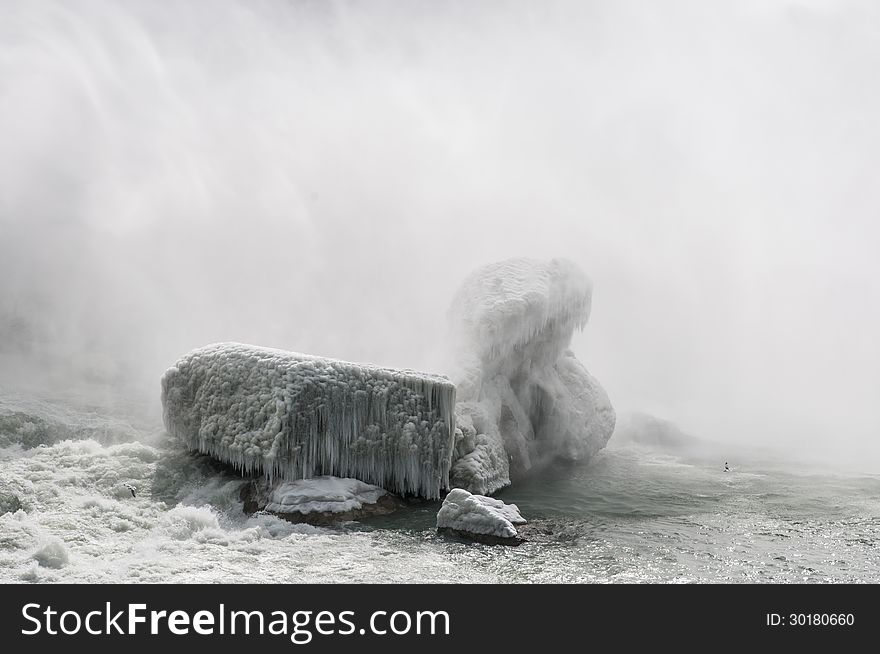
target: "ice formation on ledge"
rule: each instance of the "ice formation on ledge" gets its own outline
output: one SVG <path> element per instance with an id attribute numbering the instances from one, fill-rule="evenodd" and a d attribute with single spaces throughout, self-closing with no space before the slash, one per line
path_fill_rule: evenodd
<path id="1" fill-rule="evenodd" d="M 548 262 L 519 258 L 484 266 L 467 277 L 456 295 L 449 313 L 459 358 L 456 448 L 450 475 L 452 485 L 482 494 L 491 494 L 550 459 L 585 461 L 605 445 L 614 430 L 615 413 L 603 389 L 568 348 L 575 330 L 585 327 L 591 310 L 592 284 L 572 262 L 556 259 Z"/>
<path id="2" fill-rule="evenodd" d="M 474 495 L 463 489 L 457 488 L 449 492 L 437 516 L 437 530 L 450 530 L 459 535 L 479 535 L 495 537 L 501 539 L 514 539 L 519 536 L 515 525 L 527 523 L 514 503 L 509 505 L 499 500 L 479 495 Z"/>
<path id="3" fill-rule="evenodd" d="M 261 473 L 270 479 L 294 480 L 327 475 L 350 477 L 400 493 L 436 499 L 448 483 L 454 433 L 455 386 L 445 377 L 347 362 L 236 343 L 220 343 L 197 349 L 181 358 L 162 378 L 163 419 L 169 432 L 182 440 L 188 447 L 231 464 L 245 473 Z"/>
<path id="4" fill-rule="evenodd" d="M 324 512 L 329 513 L 342 513 L 362 509 L 364 505 L 374 504 L 387 492 L 383 489 L 356 479 L 322 476 L 314 478 L 283 482 L 274 488 L 269 495 L 265 510 L 270 512 L 286 514 L 297 512 L 303 514 Z"/>

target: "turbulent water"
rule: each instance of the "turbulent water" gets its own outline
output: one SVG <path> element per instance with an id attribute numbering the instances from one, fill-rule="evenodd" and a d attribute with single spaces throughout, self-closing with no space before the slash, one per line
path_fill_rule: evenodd
<path id="1" fill-rule="evenodd" d="M 126 413 L 127 407 L 91 407 L 6 393 L 0 395 L 0 517 L 0 581 L 41 582 L 803 582 L 880 582 L 880 476 L 823 472 L 755 456 L 730 457 L 731 472 L 725 473 L 721 459 L 664 453 L 632 446 L 612 445 L 586 467 L 557 470 L 527 484 L 504 490 L 499 497 L 517 504 L 536 530 L 532 540 L 515 549 L 450 541 L 436 535 L 433 526 L 439 503 L 416 504 L 394 515 L 330 529 L 290 524 L 268 515 L 244 516 L 238 494 L 241 481 L 206 458 L 186 453 L 155 424 Z M 125 483 L 138 488 L 133 498 Z"/>

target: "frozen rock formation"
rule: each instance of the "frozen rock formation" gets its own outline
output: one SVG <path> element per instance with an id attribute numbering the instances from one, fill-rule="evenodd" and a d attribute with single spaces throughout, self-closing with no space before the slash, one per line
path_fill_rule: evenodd
<path id="1" fill-rule="evenodd" d="M 355 478 L 400 493 L 436 499 L 448 484 L 454 433 L 455 386 L 445 377 L 359 364 L 234 343 L 223 343 L 200 348 L 184 356 L 162 376 L 162 398 L 166 428 L 190 448 L 211 455 L 247 473 L 261 473 L 269 479 L 297 480 L 326 475 Z"/>
<path id="2" fill-rule="evenodd" d="M 521 515 L 517 506 L 513 504 L 508 505 L 499 500 L 479 495 L 475 495 L 457 487 L 447 495 L 437 516 L 437 528 L 439 533 L 446 533 L 490 544 L 518 544 L 522 541 L 514 525 L 525 524 L 526 520 Z"/>
<path id="3" fill-rule="evenodd" d="M 607 443 L 614 429 L 615 413 L 603 389 L 568 348 L 575 330 L 584 328 L 591 312 L 591 283 L 573 263 L 563 260 L 512 259 L 480 268 L 464 280 L 449 312 L 460 365 L 456 388 L 446 377 L 358 364 L 233 343 L 211 345 L 191 352 L 166 372 L 161 383 L 165 423 L 169 432 L 194 449 L 231 464 L 246 473 L 261 473 L 269 480 L 291 481 L 328 475 L 353 478 L 402 494 L 436 499 L 444 488 L 457 487 L 489 495 L 552 460 L 586 461 Z"/>
<path id="4" fill-rule="evenodd" d="M 592 284 L 572 262 L 556 259 L 548 262 L 519 258 L 488 265 L 472 273 L 460 287 L 449 312 L 460 363 L 455 450 L 450 478 L 453 485 L 481 494 L 491 494 L 549 460 L 586 461 L 607 443 L 614 429 L 615 413 L 603 389 L 568 348 L 575 330 L 584 328 L 590 315 Z"/>

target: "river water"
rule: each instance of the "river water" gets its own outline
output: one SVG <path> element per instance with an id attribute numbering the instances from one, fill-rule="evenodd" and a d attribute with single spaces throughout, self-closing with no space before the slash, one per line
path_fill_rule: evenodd
<path id="1" fill-rule="evenodd" d="M 187 453 L 165 435 L 159 424 L 117 403 L 113 409 L 70 403 L 65 399 L 0 394 L 0 491 L 11 511 L 0 516 L 0 581 L 25 582 L 542 582 L 685 583 L 708 582 L 880 582 L 880 476 L 819 469 L 756 454 L 730 456 L 731 472 L 724 473 L 722 459 L 613 444 L 586 466 L 551 471 L 529 482 L 504 490 L 499 497 L 518 506 L 535 528 L 532 540 L 518 547 L 495 547 L 449 540 L 435 535 L 434 522 L 439 503 L 416 504 L 392 515 L 328 529 L 292 524 L 268 515 L 244 516 L 238 496 L 241 480 L 204 457 Z M 137 488 L 133 498 L 125 483 Z"/>

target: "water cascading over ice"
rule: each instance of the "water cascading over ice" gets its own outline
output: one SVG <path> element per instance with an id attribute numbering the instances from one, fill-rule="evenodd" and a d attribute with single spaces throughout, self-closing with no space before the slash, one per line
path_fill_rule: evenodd
<path id="1" fill-rule="evenodd" d="M 165 427 L 189 447 L 231 464 L 246 473 L 261 473 L 270 478 L 293 480 L 326 475 L 355 478 L 401 494 L 435 498 L 447 487 L 453 447 L 455 387 L 446 377 L 360 364 L 235 343 L 222 343 L 199 348 L 181 358 L 161 379 Z"/>
<path id="2" fill-rule="evenodd" d="M 450 478 L 453 486 L 484 495 L 494 492 L 548 460 L 586 461 L 607 443 L 614 429 L 615 413 L 604 390 L 568 348 L 575 330 L 583 329 L 590 315 L 592 284 L 574 263 L 559 259 L 548 261 L 518 258 L 487 265 L 468 276 L 454 298 L 449 314 L 459 360 L 456 448 Z"/>

